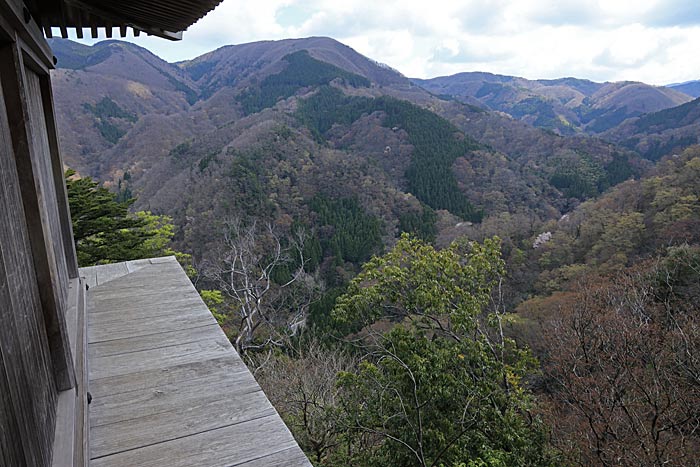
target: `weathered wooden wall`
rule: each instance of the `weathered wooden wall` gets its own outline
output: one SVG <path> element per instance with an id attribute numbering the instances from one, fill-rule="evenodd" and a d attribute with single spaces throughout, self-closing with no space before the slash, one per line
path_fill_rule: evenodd
<path id="1" fill-rule="evenodd" d="M 51 447 L 53 442 L 57 391 L 34 264 L 21 195 L 3 89 L 0 85 L 0 308 L 0 429 L 0 464 L 10 466 L 35 465 L 49 465 L 51 461 Z"/>
<path id="2" fill-rule="evenodd" d="M 85 427 L 75 419 L 85 417 L 85 385 L 76 386 L 76 376 L 84 376 L 84 364 L 74 365 L 73 357 L 84 360 L 84 333 L 77 326 L 84 326 L 78 306 L 81 295 L 63 174 L 63 165 L 59 152 L 49 74 L 53 57 L 35 22 L 28 20 L 21 0 L 0 0 L 0 466 L 50 466 L 55 459 L 62 465 L 86 465 L 82 453 Z M 72 329 L 68 328 L 66 316 L 71 307 Z"/>

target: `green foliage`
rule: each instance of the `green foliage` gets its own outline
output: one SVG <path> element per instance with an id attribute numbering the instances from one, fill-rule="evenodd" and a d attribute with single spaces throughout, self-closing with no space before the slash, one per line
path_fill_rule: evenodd
<path id="1" fill-rule="evenodd" d="M 217 320 L 220 325 L 224 324 L 226 317 L 220 308 L 220 307 L 224 302 L 223 293 L 219 290 L 200 290 L 199 293 L 202 299 Z"/>
<path id="2" fill-rule="evenodd" d="M 203 76 L 213 70 L 218 63 L 219 62 L 201 60 L 200 61 L 186 62 L 184 63 L 183 68 L 188 75 L 195 81 L 199 81 Z"/>
<path id="3" fill-rule="evenodd" d="M 634 166 L 627 155 L 615 153 L 612 160 L 604 167 L 605 175 L 599 182 L 599 191 L 604 191 L 608 188 L 616 185 L 631 178 L 634 178 L 640 175 L 639 169 Z"/>
<path id="4" fill-rule="evenodd" d="M 151 257 L 160 255 L 173 234 L 171 219 L 166 216 L 157 216 L 147 212 L 129 215 L 129 207 L 134 203 L 133 199 L 120 202 L 116 200 L 116 195 L 88 177 L 76 178 L 74 171 L 68 170 L 65 175 L 78 261 L 81 267 L 86 266 Z"/>
<path id="5" fill-rule="evenodd" d="M 598 133 L 614 127 L 618 125 L 629 118 L 640 114 L 638 113 L 633 113 L 628 111 L 626 106 L 617 108 L 611 110 L 606 108 L 594 109 L 584 113 L 581 117 L 582 122 L 588 123 L 586 130 Z"/>
<path id="6" fill-rule="evenodd" d="M 126 133 L 126 131 L 121 129 L 110 122 L 106 120 L 97 120 L 94 125 L 100 133 L 103 138 L 112 144 L 116 144 Z"/>
<path id="7" fill-rule="evenodd" d="M 323 140 L 324 135 L 336 124 L 347 125 L 352 123 L 363 115 L 375 111 L 374 100 L 370 98 L 354 96 L 348 96 L 338 89 L 328 86 L 321 86 L 314 95 L 299 102 L 297 116 L 302 123 L 309 128 L 318 140 Z"/>
<path id="8" fill-rule="evenodd" d="M 129 172 L 125 171 L 122 177 L 118 181 L 116 199 L 119 202 L 123 202 L 133 198 L 133 194 L 130 185 L 131 176 Z"/>
<path id="9" fill-rule="evenodd" d="M 399 228 L 401 233 L 410 233 L 425 241 L 430 242 L 434 241 L 437 233 L 436 220 L 437 222 L 437 215 L 434 210 L 426 206 L 424 206 L 421 213 L 410 212 L 401 214 L 399 217 Z"/>
<path id="10" fill-rule="evenodd" d="M 110 98 L 106 96 L 94 105 L 85 102 L 82 106 L 96 117 L 95 126 L 98 130 L 104 139 L 113 144 L 116 144 L 120 138 L 126 134 L 126 131 L 120 128 L 113 123 L 113 119 L 122 119 L 132 123 L 136 122 L 137 116 L 124 110 L 115 102 Z"/>
<path id="11" fill-rule="evenodd" d="M 380 221 L 376 217 L 366 214 L 356 199 L 344 199 L 334 200 L 321 196 L 317 196 L 310 202 L 309 206 L 318 216 L 317 224 L 322 232 L 328 231 L 323 227 L 332 227 L 327 235 L 322 235 L 320 242 L 325 256 L 335 256 L 338 261 L 343 262 L 347 261 L 355 263 L 359 263 L 366 260 L 380 249 L 382 244 L 381 238 L 382 230 Z"/>
<path id="12" fill-rule="evenodd" d="M 500 256 L 500 239 L 486 239 L 483 244 L 462 241 L 452 243 L 448 249 L 436 250 L 431 246 L 404 233 L 394 248 L 382 257 L 374 257 L 364 265 L 361 273 L 350 282 L 347 293 L 338 300 L 334 315 L 339 322 L 355 323 L 364 328 L 382 317 L 401 318 L 408 316 L 426 318 L 428 323 L 434 316 L 449 318 L 450 327 L 461 334 L 474 330 L 476 316 L 489 301 L 493 281 L 503 273 L 504 263 Z"/>
<path id="13" fill-rule="evenodd" d="M 248 115 L 273 106 L 278 100 L 288 98 L 304 87 L 325 85 L 336 79 L 340 79 L 347 85 L 355 87 L 369 87 L 370 83 L 366 78 L 348 72 L 328 63 L 314 59 L 306 50 L 301 50 L 283 57 L 287 64 L 286 68 L 279 73 L 270 75 L 263 79 L 259 86 L 251 88 L 239 96 L 238 100 L 245 114 Z"/>
<path id="14" fill-rule="evenodd" d="M 94 105 L 84 102 L 83 107 L 99 119 L 114 118 L 121 118 L 133 123 L 137 121 L 137 116 L 124 110 L 115 102 L 109 97 L 106 96 Z"/>
<path id="15" fill-rule="evenodd" d="M 559 162 L 555 172 L 550 178 L 550 183 L 555 187 L 563 192 L 566 197 L 583 199 L 595 196 L 605 179 L 605 173 L 601 167 L 587 155 L 581 155 L 574 160 L 563 160 Z"/>
<path id="16" fill-rule="evenodd" d="M 139 211 L 134 214 L 134 217 L 142 222 L 144 231 L 149 232 L 149 236 L 143 241 L 143 249 L 155 252 L 164 251 L 174 235 L 174 227 L 171 217 L 164 215 L 156 215 L 148 211 Z"/>
<path id="17" fill-rule="evenodd" d="M 267 191 L 263 168 L 255 160 L 255 154 L 239 153 L 233 152 L 234 158 L 226 174 L 229 180 L 231 190 L 238 195 L 237 203 L 245 208 L 247 214 L 254 217 L 263 217 L 271 212 L 272 208 L 268 199 Z"/>
<path id="18" fill-rule="evenodd" d="M 192 89 L 180 81 L 174 78 L 170 75 L 166 75 L 169 83 L 174 87 L 176 91 L 182 92 L 185 96 L 185 99 L 190 105 L 194 105 L 197 101 L 199 96 L 198 96 L 197 92 Z"/>
<path id="19" fill-rule="evenodd" d="M 323 338 L 328 338 L 335 334 L 347 335 L 350 331 L 350 327 L 339 327 L 339 323 L 331 317 L 331 312 L 335 306 L 337 298 L 344 294 L 347 288 L 343 287 L 332 287 L 325 292 L 318 300 L 311 304 L 309 311 L 308 322 L 308 326 L 314 330 L 315 334 Z"/>
<path id="20" fill-rule="evenodd" d="M 379 258 L 373 258 L 350 284 L 347 293 L 337 300 L 334 316 L 341 324 L 358 323 L 363 326 L 388 318 L 402 322 L 383 335 L 374 336 L 357 371 L 341 373 L 339 383 L 344 390 L 343 407 L 349 429 L 358 439 L 373 440 L 372 448 L 358 449 L 348 464 L 376 466 L 394 465 L 413 466 L 457 465 L 468 459 L 474 465 L 501 466 L 548 466 L 556 464 L 546 442 L 543 424 L 526 416 L 532 400 L 521 380 L 535 364 L 527 352 L 517 349 L 512 341 L 489 338 L 491 325 L 500 321 L 497 315 L 481 318 L 490 299 L 492 286 L 503 271 L 498 239 L 487 240 L 483 243 L 458 242 L 441 251 L 404 234 L 391 252 Z"/>
<path id="21" fill-rule="evenodd" d="M 685 125 L 697 119 L 700 114 L 700 98 L 694 100 L 675 107 L 644 115 L 637 120 L 634 124 L 638 131 L 643 132 L 651 132 L 652 130 L 659 133 L 665 130 Z"/>
<path id="22" fill-rule="evenodd" d="M 568 131 L 567 126 L 559 117 L 554 110 L 553 102 L 541 97 L 535 96 L 521 100 L 512 106 L 509 113 L 514 117 L 520 119 L 529 116 L 536 116 L 533 125 L 538 127 L 550 129 L 558 129 L 562 131 Z"/>
<path id="23" fill-rule="evenodd" d="M 490 94 L 498 94 L 505 89 L 505 86 L 499 83 L 486 82 L 479 88 L 475 94 L 475 98 L 481 98 L 489 95 Z"/>
<path id="24" fill-rule="evenodd" d="M 597 200 L 584 203 L 556 225 L 552 239 L 537 250 L 532 250 L 532 257 L 540 268 L 535 291 L 547 294 L 564 289 L 570 284 L 593 272 L 602 273 L 630 265 L 652 254 L 664 255 L 668 247 L 700 242 L 700 160 L 700 149 L 692 146 L 681 155 L 661 162 L 653 176 L 625 182 L 613 188 Z"/>
<path id="25" fill-rule="evenodd" d="M 175 159 L 180 160 L 184 158 L 189 154 L 192 148 L 192 142 L 190 139 L 179 144 L 169 151 L 169 156 Z"/>
<path id="26" fill-rule="evenodd" d="M 362 115 L 378 111 L 383 112 L 385 116 L 383 123 L 384 127 L 404 129 L 408 134 L 409 142 L 414 146 L 411 163 L 405 174 L 411 192 L 420 200 L 434 209 L 445 209 L 462 218 L 474 221 L 480 221 L 484 213 L 473 206 L 459 188 L 452 170 L 452 165 L 457 158 L 465 156 L 471 151 L 478 148 L 478 144 L 461 133 L 451 123 L 434 113 L 409 102 L 384 96 L 373 99 L 369 98 L 347 96 L 337 89 L 326 87 L 320 89 L 315 95 L 301 102 L 298 109 L 298 117 L 317 136 L 322 136 L 335 124 L 350 124 Z"/>

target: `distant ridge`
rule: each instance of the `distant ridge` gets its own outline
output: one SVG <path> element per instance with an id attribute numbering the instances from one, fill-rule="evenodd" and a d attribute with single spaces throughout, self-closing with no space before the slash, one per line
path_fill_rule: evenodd
<path id="1" fill-rule="evenodd" d="M 691 81 L 687 81 L 682 83 L 678 83 L 666 85 L 666 87 L 682 92 L 688 95 L 696 98 L 700 96 L 700 80 L 693 80 Z"/>
<path id="2" fill-rule="evenodd" d="M 468 72 L 424 80 L 414 79 L 415 83 L 436 95 L 455 98 L 471 104 L 475 100 L 491 109 L 504 112 L 521 121 L 566 135 L 579 133 L 600 134 L 630 118 L 680 105 L 691 100 L 689 95 L 678 90 L 658 87 L 632 81 L 598 83 L 588 80 L 568 77 L 557 79 L 529 80 L 524 78 L 481 72 Z"/>

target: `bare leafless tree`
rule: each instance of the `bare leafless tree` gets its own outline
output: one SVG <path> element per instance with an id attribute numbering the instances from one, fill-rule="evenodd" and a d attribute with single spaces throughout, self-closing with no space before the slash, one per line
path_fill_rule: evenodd
<path id="1" fill-rule="evenodd" d="M 315 338 L 301 340 L 291 351 L 292 356 L 276 354 L 258 375 L 258 380 L 273 404 L 280 413 L 300 444 L 318 465 L 322 465 L 325 458 L 342 443 L 339 438 L 345 431 L 339 411 L 339 397 L 340 390 L 337 383 L 337 375 L 342 372 L 349 371 L 355 367 L 356 361 L 350 354 L 337 348 L 329 348 L 322 345 Z"/>
<path id="2" fill-rule="evenodd" d="M 304 255 L 304 244 L 307 234 L 302 230 L 296 231 L 282 241 L 271 224 L 261 227 L 257 221 L 244 225 L 239 218 L 225 223 L 222 247 L 216 260 L 210 260 L 204 267 L 204 273 L 233 303 L 239 319 L 238 333 L 233 343 L 241 355 L 250 350 L 257 350 L 286 345 L 288 338 L 296 333 L 305 322 L 309 306 L 317 295 L 319 281 L 304 270 L 307 260 Z M 285 280 L 276 282 L 275 273 L 284 266 L 294 268 Z"/>
<path id="3" fill-rule="evenodd" d="M 700 459 L 700 382 L 698 378 L 700 341 L 700 322 L 697 302 L 686 297 L 680 300 L 659 291 L 676 286 L 668 279 L 668 268 L 658 264 L 630 269 L 603 282 L 591 280 L 580 284 L 571 299 L 562 304 L 559 318 L 553 321 L 545 334 L 549 355 L 545 362 L 545 374 L 549 378 L 553 411 L 550 420 L 554 427 L 555 439 L 566 451 L 579 453 L 578 462 L 582 465 L 621 466 L 697 466 Z"/>

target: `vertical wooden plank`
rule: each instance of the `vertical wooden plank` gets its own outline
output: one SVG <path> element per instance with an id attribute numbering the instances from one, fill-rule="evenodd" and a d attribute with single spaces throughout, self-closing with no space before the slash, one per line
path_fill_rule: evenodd
<path id="1" fill-rule="evenodd" d="M 10 394 L 10 390 L 8 378 L 5 369 L 4 358 L 2 354 L 2 348 L 0 348 L 0 465 L 4 466 L 23 465 L 29 464 L 24 457 L 21 438 L 19 439 L 20 431 L 14 411 Z M 6 295 L 7 290 L 0 284 L 0 304 L 4 307 L 8 300 Z M 0 278 L 1 283 L 4 278 Z"/>
<path id="2" fill-rule="evenodd" d="M 46 332 L 48 339 L 56 384 L 60 391 L 73 387 L 75 383 L 74 370 L 62 305 L 62 285 L 58 274 L 49 216 L 44 208 L 47 194 L 40 181 L 40 167 L 36 166 L 36 151 L 41 149 L 34 146 L 27 94 L 28 93 L 21 49 L 16 43 L 0 49 L 0 59 L 3 85 L 7 111 L 14 118 L 10 122 L 10 130 L 27 229 L 29 236 L 36 280 L 31 282 L 42 285 L 39 289 Z"/>
<path id="3" fill-rule="evenodd" d="M 62 175 L 55 173 L 49 139 L 50 140 L 44 108 L 39 75 L 25 66 L 25 74 L 31 141 L 33 149 L 31 153 L 32 163 L 37 169 L 38 181 L 42 195 L 42 211 L 45 217 L 45 230 L 49 235 L 49 241 L 53 255 L 51 264 L 57 283 L 57 292 L 60 302 L 60 309 L 66 311 L 69 279 L 60 208 L 61 202 L 66 203 Z M 61 190 L 55 183 L 57 174 Z M 63 200 L 59 199 L 59 192 Z"/>
<path id="4" fill-rule="evenodd" d="M 64 254 L 68 271 L 68 277 L 72 279 L 78 277 L 78 267 L 70 213 L 64 176 L 64 167 L 59 145 L 50 76 L 47 74 L 40 77 L 40 88 L 50 153 L 54 184 L 56 191 L 56 196 L 60 218 L 60 226 L 63 243 Z"/>

